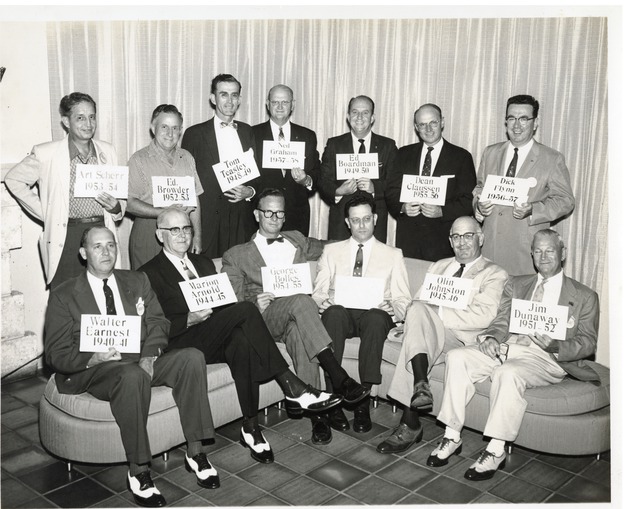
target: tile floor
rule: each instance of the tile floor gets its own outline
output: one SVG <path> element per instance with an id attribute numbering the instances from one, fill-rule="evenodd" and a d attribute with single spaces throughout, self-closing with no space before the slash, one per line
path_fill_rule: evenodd
<path id="1" fill-rule="evenodd" d="M 376 452 L 375 445 L 388 435 L 388 429 L 399 421 L 400 413 L 393 414 L 387 401 L 372 410 L 373 430 L 366 434 L 334 432 L 333 442 L 325 446 L 313 446 L 310 440 L 310 421 L 289 419 L 283 410 L 273 407 L 265 417 L 261 411 L 261 421 L 275 454 L 275 464 L 263 465 L 254 462 L 238 442 L 239 422 L 220 427 L 215 443 L 209 446 L 210 459 L 221 475 L 221 488 L 212 491 L 199 488 L 194 479 L 183 467 L 184 449 L 171 450 L 168 462 L 159 457 L 154 459 L 152 469 L 156 484 L 171 507 L 230 506 L 441 504 L 596 502 L 609 502 L 611 495 L 610 454 L 606 452 L 599 461 L 594 457 L 565 457 L 541 454 L 515 447 L 504 468 L 489 481 L 473 482 L 463 479 L 463 473 L 485 446 L 480 433 L 464 430 L 464 451 L 441 470 L 426 467 L 425 461 L 443 431 L 432 417 L 423 418 L 424 434 L 421 442 L 401 455 L 383 455 Z M 38 440 L 38 403 L 45 385 L 45 378 L 37 377 L 2 386 L 1 506 L 5 508 L 38 507 L 135 507 L 125 485 L 126 465 L 77 465 L 71 473 L 67 472 L 65 463 L 48 455 Z"/>

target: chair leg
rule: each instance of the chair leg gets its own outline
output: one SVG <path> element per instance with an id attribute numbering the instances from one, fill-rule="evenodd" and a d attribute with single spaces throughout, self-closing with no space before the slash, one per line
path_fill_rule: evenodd
<path id="1" fill-rule="evenodd" d="M 280 410 L 282 410 L 282 406 L 283 402 L 281 401 L 280 400 L 277 404 L 277 408 Z"/>
<path id="2" fill-rule="evenodd" d="M 375 408 L 376 409 L 379 405 L 378 397 L 375 397 L 372 402 L 373 408 Z"/>
<path id="3" fill-rule="evenodd" d="M 507 447 L 507 453 L 511 455 L 513 451 L 513 447 L 512 444 L 508 444 Z"/>
<path id="4" fill-rule="evenodd" d="M 73 469 L 73 467 L 72 463 L 68 461 L 69 462 L 66 462 L 67 473 L 71 473 Z"/>
<path id="5" fill-rule="evenodd" d="M 169 452 L 167 451 L 162 454 L 162 458 L 164 462 L 167 462 L 169 458 Z"/>
<path id="6" fill-rule="evenodd" d="M 396 404 L 392 404 L 392 413 L 396 413 L 397 412 L 397 408 Z"/>
<path id="7" fill-rule="evenodd" d="M 597 453 L 596 458 L 597 461 L 600 461 L 601 457 L 601 453 Z"/>
<path id="8" fill-rule="evenodd" d="M 268 407 L 265 407 L 264 410 L 264 416 L 268 416 Z"/>

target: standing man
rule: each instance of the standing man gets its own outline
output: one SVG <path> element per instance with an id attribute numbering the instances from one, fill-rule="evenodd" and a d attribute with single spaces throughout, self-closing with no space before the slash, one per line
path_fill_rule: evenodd
<path id="1" fill-rule="evenodd" d="M 288 230 L 298 230 L 306 237 L 309 233 L 310 219 L 310 209 L 309 198 L 315 193 L 319 172 L 320 163 L 316 135 L 313 131 L 289 121 L 295 106 L 295 102 L 292 89 L 285 85 L 276 85 L 270 89 L 266 103 L 270 119 L 266 122 L 256 125 L 253 129 L 256 139 L 256 161 L 260 170 L 261 176 L 257 183 L 258 189 L 275 188 L 281 189 L 285 197 L 286 219 L 283 229 Z M 305 157 L 303 167 L 299 166 L 290 170 L 267 168 L 263 167 L 263 149 L 264 141 L 289 142 L 303 142 L 305 146 Z"/>
<path id="2" fill-rule="evenodd" d="M 221 257 L 224 251 L 232 246 L 246 241 L 255 230 L 250 201 L 255 194 L 254 188 L 249 185 L 239 185 L 223 193 L 213 170 L 213 165 L 237 157 L 250 150 L 254 151 L 255 143 L 253 131 L 248 124 L 233 120 L 241 103 L 241 83 L 230 74 L 218 74 L 211 82 L 210 104 L 215 110 L 215 116 L 206 122 L 192 126 L 185 131 L 182 140 L 182 148 L 191 153 L 195 160 L 197 170 L 204 192 L 198 197 L 201 209 L 202 245 L 201 253 L 209 258 Z"/>
<path id="3" fill-rule="evenodd" d="M 358 191 L 345 202 L 345 218 L 352 235 L 347 241 L 327 244 L 318 263 L 313 297 L 322 315 L 322 321 L 333 342 L 333 350 L 336 360 L 341 364 L 346 338 L 359 336 L 361 340 L 359 352 L 359 371 L 361 383 L 371 389 L 372 385 L 381 383 L 380 367 L 384 343 L 395 321 L 403 321 L 411 300 L 407 274 L 401 250 L 385 245 L 374 237 L 374 230 L 378 220 L 372 195 L 364 191 Z M 335 284 L 336 276 L 370 277 L 384 280 L 383 300 L 377 307 L 368 310 L 347 308 L 335 303 Z M 368 432 L 372 426 L 369 411 L 369 397 L 354 409 L 353 430 L 359 433 Z M 350 427 L 341 407 L 331 411 L 331 421 L 346 429 Z"/>
<path id="4" fill-rule="evenodd" d="M 599 303 L 597 294 L 589 288 L 563 274 L 562 267 L 566 252 L 563 242 L 557 232 L 545 228 L 534 235 L 531 253 L 538 274 L 511 277 L 506 284 L 500 302 L 498 314 L 485 331 L 478 336 L 478 345 L 452 350 L 447 354 L 443 400 L 438 419 L 446 425 L 445 435 L 426 461 L 429 466 L 437 467 L 445 465 L 451 455 L 461 450 L 461 430 L 464 424 L 466 406 L 475 393 L 475 384 L 491 377 L 490 409 L 484 432 L 491 440 L 476 462 L 466 471 L 465 477 L 473 481 L 490 479 L 504 463 L 506 456 L 504 449 L 505 443 L 516 440 L 528 404 L 523 396 L 526 388 L 560 383 L 567 374 L 577 379 L 598 382 L 598 374 L 584 361 L 596 352 L 599 317 Z M 510 334 L 509 327 L 513 299 L 530 300 L 545 305 L 560 305 L 569 307 L 565 341 L 552 339 L 547 335 L 536 332 L 528 334 Z"/>
<path id="5" fill-rule="evenodd" d="M 539 230 L 549 228 L 551 223 L 571 213 L 575 204 L 568 171 L 564 157 L 560 152 L 536 142 L 533 138 L 539 124 L 538 113 L 540 103 L 530 95 L 518 95 L 508 99 L 505 121 L 509 141 L 494 144 L 484 150 L 478 172 L 477 185 L 473 191 L 473 206 L 477 220 L 482 221 L 485 238 L 482 254 L 506 269 L 510 275 L 532 274 L 533 270 L 530 249 L 534 234 Z M 527 200 L 512 207 L 492 204 L 490 200 L 481 201 L 480 197 L 487 175 L 504 175 L 510 177 L 535 179 L 535 185 L 529 189 Z"/>
<path id="6" fill-rule="evenodd" d="M 376 205 L 376 213 L 380 219 L 373 234 L 379 241 L 385 243 L 387 239 L 387 210 L 384 191 L 386 178 L 392 169 L 397 150 L 395 141 L 372 132 L 372 127 L 375 121 L 374 111 L 375 107 L 373 100 L 367 96 L 361 95 L 351 99 L 348 106 L 347 120 L 352 132 L 328 139 L 322 158 L 320 182 L 317 187 L 321 197 L 330 207 L 329 213 L 328 240 L 345 240 L 351 236 L 344 217 L 344 208 L 351 195 L 358 190 L 370 193 L 374 198 Z M 337 154 L 361 154 L 364 153 L 378 153 L 379 179 L 364 178 L 343 180 L 337 180 Z"/>
<path id="7" fill-rule="evenodd" d="M 385 197 L 390 214 L 397 220 L 396 239 L 396 246 L 403 250 L 403 256 L 433 261 L 452 256 L 453 252 L 448 239 L 450 228 L 456 218 L 472 214 L 472 192 L 476 182 L 476 177 L 472 155 L 464 149 L 450 143 L 442 137 L 445 121 L 440 108 L 434 104 L 424 104 L 414 114 L 414 124 L 421 141 L 401 148 L 397 155 L 391 172 L 387 174 Z M 403 204 L 400 200 L 403 175 L 417 175 L 431 177 L 449 176 L 444 206 L 415 202 Z"/>

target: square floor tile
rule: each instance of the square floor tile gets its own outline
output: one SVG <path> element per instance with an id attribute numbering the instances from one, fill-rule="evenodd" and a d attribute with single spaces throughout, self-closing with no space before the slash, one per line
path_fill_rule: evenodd
<path id="1" fill-rule="evenodd" d="M 196 494 L 191 494 L 171 504 L 168 499 L 167 502 L 169 507 L 187 507 L 187 508 L 208 506 L 209 502 Z"/>
<path id="2" fill-rule="evenodd" d="M 575 473 L 579 473 L 583 470 L 595 460 L 596 456 L 571 456 L 549 455 L 542 455 L 542 454 L 537 457 L 538 460 L 549 464 Z"/>
<path id="3" fill-rule="evenodd" d="M 488 493 L 484 493 L 472 502 L 474 504 L 504 504 L 507 502 L 506 501 Z"/>
<path id="4" fill-rule="evenodd" d="M 38 495 L 35 491 L 30 489 L 20 482 L 11 478 L 2 480 L 2 483 L 0 493 L 0 506 L 7 508 L 14 508 L 38 497 Z"/>
<path id="5" fill-rule="evenodd" d="M 298 441 L 291 437 L 288 437 L 283 434 L 272 428 L 263 430 L 264 435 L 267 440 L 270 444 L 274 454 L 294 445 L 298 442 Z"/>
<path id="6" fill-rule="evenodd" d="M 137 505 L 130 501 L 132 499 L 126 499 L 122 496 L 118 495 L 115 495 L 100 502 L 90 507 L 101 508 L 123 508 L 134 507 Z"/>
<path id="7" fill-rule="evenodd" d="M 308 446 L 316 449 L 317 450 L 331 455 L 337 457 L 348 451 L 358 447 L 362 442 L 355 439 L 344 432 L 338 432 L 334 430 L 332 432 L 332 440 L 329 444 L 323 445 L 315 445 L 309 440 L 307 443 Z"/>
<path id="8" fill-rule="evenodd" d="M 424 505 L 437 504 L 437 502 L 431 500 L 421 496 L 416 493 L 412 493 L 395 503 L 397 505 Z"/>
<path id="9" fill-rule="evenodd" d="M 365 433 L 358 433 L 353 429 L 353 425 L 354 419 L 350 420 L 350 428 L 345 432 L 346 434 L 364 442 L 366 442 L 373 438 L 386 432 L 391 428 L 382 425 L 375 422 L 372 423 L 372 429 Z"/>
<path id="10" fill-rule="evenodd" d="M 491 479 L 480 481 L 473 481 L 469 480 L 464 477 L 465 473 L 472 464 L 469 459 L 459 463 L 447 471 L 444 475 L 456 481 L 460 482 L 480 491 L 487 491 L 492 487 L 499 483 L 507 477 L 507 474 L 502 470 L 498 470 Z"/>
<path id="11" fill-rule="evenodd" d="M 35 422 L 17 429 L 16 431 L 21 437 L 30 442 L 36 444 L 41 445 L 39 431 L 39 422 Z"/>
<path id="12" fill-rule="evenodd" d="M 60 507 L 70 508 L 87 507 L 99 503 L 112 496 L 112 492 L 89 478 L 83 478 L 83 479 L 65 486 L 47 494 L 46 497 Z"/>
<path id="13" fill-rule="evenodd" d="M 367 444 L 363 444 L 358 447 L 354 448 L 339 456 L 339 459 L 351 465 L 369 472 L 375 472 L 398 459 L 398 457 L 390 454 L 385 454 L 379 453 L 373 445 Z"/>
<path id="14" fill-rule="evenodd" d="M 273 430 L 295 441 L 304 442 L 311 439 L 312 432 L 312 425 L 310 419 L 306 418 L 299 419 L 287 419 L 278 424 L 273 426 Z"/>
<path id="15" fill-rule="evenodd" d="M 573 476 L 570 472 L 552 466 L 534 459 L 521 468 L 517 470 L 513 473 L 514 476 L 536 485 L 541 486 L 550 490 L 555 491 L 567 482 Z"/>
<path id="16" fill-rule="evenodd" d="M 325 502 L 333 498 L 338 492 L 313 480 L 303 476 L 301 476 L 273 491 L 272 495 L 292 505 L 304 506 L 321 505 Z"/>
<path id="17" fill-rule="evenodd" d="M 308 447 L 301 443 L 284 450 L 275 455 L 276 462 L 286 466 L 294 471 L 301 473 L 306 473 L 331 460 L 331 456 L 322 452 L 318 451 L 316 447 Z"/>
<path id="18" fill-rule="evenodd" d="M 580 475 L 594 482 L 610 487 L 611 485 L 611 466 L 610 462 L 600 460 L 594 462 L 585 469 Z"/>
<path id="19" fill-rule="evenodd" d="M 575 504 L 575 501 L 571 499 L 564 496 L 557 494 L 559 493 L 555 493 L 545 500 L 545 503 L 549 503 L 548 504 L 552 503 L 556 504 L 560 503 Z"/>
<path id="20" fill-rule="evenodd" d="M 36 378 L 31 378 L 27 384 L 26 382 L 22 388 L 12 391 L 12 396 L 30 405 L 38 406 L 45 389 L 46 383 Z"/>
<path id="21" fill-rule="evenodd" d="M 594 482 L 582 477 L 577 476 L 561 488 L 558 493 L 579 502 L 610 502 L 611 498 L 611 492 L 609 487 Z"/>
<path id="22" fill-rule="evenodd" d="M 276 405 L 268 407 L 266 416 L 263 411 L 258 412 L 258 420 L 260 425 L 266 427 L 272 427 L 282 422 L 290 418 L 289 417 L 284 409 L 279 409 Z"/>
<path id="23" fill-rule="evenodd" d="M 2 393 L 1 402 L 0 407 L 1 405 L 1 410 L 2 414 L 7 413 L 21 407 L 25 406 L 25 403 L 22 401 L 17 399 L 11 395 Z"/>
<path id="24" fill-rule="evenodd" d="M 151 471 L 156 475 L 165 473 L 169 471 L 184 465 L 184 457 L 186 453 L 186 450 L 181 448 L 177 448 L 169 451 L 168 456 L 168 460 L 165 461 L 161 455 L 153 458 L 152 459 L 150 467 Z"/>
<path id="25" fill-rule="evenodd" d="M 15 507 L 18 508 L 30 508 L 34 509 L 53 508 L 57 507 L 53 502 L 42 496 L 39 496 Z M 106 506 L 107 507 L 115 507 L 111 505 Z"/>
<path id="26" fill-rule="evenodd" d="M 513 450 L 512 454 L 507 454 L 506 460 L 503 471 L 507 473 L 512 473 L 518 470 L 525 465 L 532 461 L 533 461 L 534 457 L 528 455 L 522 454 L 522 450 L 517 451 Z"/>
<path id="27" fill-rule="evenodd" d="M 420 466 L 405 459 L 402 459 L 394 463 L 379 471 L 376 475 L 402 487 L 409 490 L 415 490 L 439 475 L 430 468 Z"/>
<path id="28" fill-rule="evenodd" d="M 339 491 L 345 490 L 347 488 L 367 476 L 368 474 L 348 464 L 336 459 L 330 461 L 308 473 L 307 476 L 318 481 L 327 486 Z"/>
<path id="29" fill-rule="evenodd" d="M 277 498 L 270 495 L 264 495 L 264 496 L 251 502 L 246 505 L 250 506 L 287 506 L 287 503 Z"/>
<path id="30" fill-rule="evenodd" d="M 465 504 L 470 502 L 479 496 L 482 492 L 463 483 L 454 480 L 444 476 L 440 476 L 415 491 L 420 495 L 443 504 Z"/>
<path id="31" fill-rule="evenodd" d="M 22 450 L 16 451 L 9 455 L 2 457 L 2 468 L 15 475 L 19 475 L 36 468 L 40 468 L 45 465 L 57 462 L 57 460 L 46 453 L 38 447 L 34 446 L 30 446 Z"/>
<path id="32" fill-rule="evenodd" d="M 0 449 L 2 456 L 8 455 L 15 452 L 21 450 L 30 445 L 30 443 L 24 439 L 14 431 L 8 431 L 1 434 L 1 445 Z"/>
<path id="33" fill-rule="evenodd" d="M 297 473 L 277 463 L 273 463 L 265 465 L 257 464 L 239 473 L 237 476 L 264 490 L 269 492 L 279 486 L 288 482 L 299 475 Z"/>
<path id="34" fill-rule="evenodd" d="M 104 485 L 115 493 L 124 493 L 127 489 L 127 477 L 129 472 L 129 468 L 127 464 L 116 464 L 118 465 L 111 466 L 98 472 L 91 476 L 91 477 Z M 155 480 L 156 475 L 152 472 L 152 478 Z"/>
<path id="35" fill-rule="evenodd" d="M 246 505 L 252 501 L 260 498 L 266 494 L 263 491 L 247 482 L 235 476 L 231 476 L 226 479 L 221 481 L 221 488 L 213 490 L 203 489 L 196 493 L 199 496 L 217 506 L 242 506 Z"/>
<path id="36" fill-rule="evenodd" d="M 363 503 L 353 499 L 343 494 L 340 494 L 327 501 L 322 505 L 327 506 L 344 506 L 344 507 L 360 505 L 364 505 Z"/>
<path id="37" fill-rule="evenodd" d="M 389 482 L 374 476 L 369 476 L 347 490 L 346 494 L 358 500 L 371 505 L 386 505 L 393 504 L 409 494 L 409 491 L 404 489 Z"/>
<path id="38" fill-rule="evenodd" d="M 233 442 L 239 442 L 241 434 L 242 422 L 240 419 L 238 419 L 230 423 L 223 425 L 216 429 L 216 434 L 224 437 Z"/>
<path id="39" fill-rule="evenodd" d="M 63 462 L 56 462 L 39 469 L 31 471 L 27 474 L 20 476 L 20 480 L 26 485 L 30 487 L 40 494 L 44 494 L 50 491 L 83 478 L 84 476 L 81 472 L 74 470 L 68 472 L 66 466 Z"/>
<path id="40" fill-rule="evenodd" d="M 215 468 L 225 470 L 231 473 L 235 473 L 253 465 L 259 464 L 255 460 L 251 458 L 249 450 L 243 447 L 239 444 L 233 444 L 224 448 L 223 448 L 210 456 L 211 462 Z"/>
<path id="41" fill-rule="evenodd" d="M 512 476 L 507 476 L 505 480 L 490 489 L 489 492 L 498 497 L 512 503 L 539 503 L 545 500 L 552 492 L 544 488 L 532 484 Z"/>
<path id="42" fill-rule="evenodd" d="M 38 422 L 38 410 L 30 406 L 24 406 L 2 414 L 2 425 L 14 430 L 18 430 L 22 427 L 29 424 Z"/>
<path id="43" fill-rule="evenodd" d="M 392 408 L 391 404 L 381 402 L 377 408 L 371 408 L 370 411 L 371 418 L 374 423 L 378 423 L 386 428 L 392 428 L 398 425 L 400 421 L 402 415 L 401 411 L 396 412 L 392 412 Z"/>

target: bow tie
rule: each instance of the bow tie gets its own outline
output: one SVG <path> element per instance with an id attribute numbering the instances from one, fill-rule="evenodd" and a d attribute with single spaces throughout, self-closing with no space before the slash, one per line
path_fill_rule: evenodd
<path id="1" fill-rule="evenodd" d="M 284 237 L 278 237 L 276 238 L 267 238 L 267 244 L 272 244 L 275 242 L 284 242 Z"/>
<path id="2" fill-rule="evenodd" d="M 233 128 L 236 130 L 238 129 L 238 125 L 233 122 L 227 123 L 229 122 L 221 122 L 221 127 L 223 128 L 228 127 L 228 126 Z"/>

